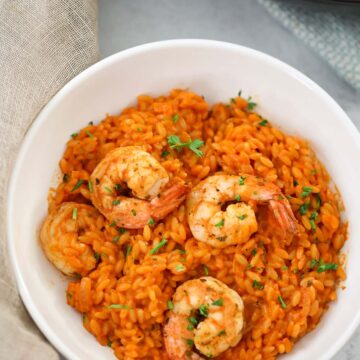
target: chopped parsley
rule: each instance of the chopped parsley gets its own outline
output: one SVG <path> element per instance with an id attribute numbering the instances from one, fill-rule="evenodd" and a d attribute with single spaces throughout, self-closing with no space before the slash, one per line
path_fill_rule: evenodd
<path id="1" fill-rule="evenodd" d="M 169 135 L 167 139 L 169 145 L 171 149 L 181 150 L 181 148 L 186 147 L 195 153 L 198 157 L 203 157 L 203 152 L 198 149 L 204 145 L 204 143 L 202 140 L 198 139 L 190 140 L 187 142 L 182 142 L 178 136 L 176 135 Z"/>
<path id="2" fill-rule="evenodd" d="M 257 289 L 262 290 L 264 289 L 264 285 L 259 282 L 256 280 L 254 280 L 252 284 L 252 287 Z"/>
<path id="3" fill-rule="evenodd" d="M 93 185 L 90 179 L 87 180 L 89 192 L 92 193 L 93 191 Z"/>
<path id="4" fill-rule="evenodd" d="M 208 306 L 201 304 L 199 307 L 199 311 L 202 316 L 207 317 L 208 317 L 208 315 L 209 311 Z"/>
<path id="5" fill-rule="evenodd" d="M 321 206 L 322 204 L 322 202 L 321 198 L 319 194 L 315 194 L 317 195 L 316 198 L 316 204 L 318 210 Z"/>
<path id="6" fill-rule="evenodd" d="M 112 194 L 113 193 L 112 189 L 106 186 L 104 186 L 104 188 L 108 193 Z"/>
<path id="7" fill-rule="evenodd" d="M 72 192 L 74 192 L 76 190 L 83 184 L 84 180 L 80 179 L 75 185 L 71 191 Z"/>
<path id="8" fill-rule="evenodd" d="M 179 114 L 175 114 L 172 116 L 172 120 L 174 124 L 178 121 L 180 117 Z"/>
<path id="9" fill-rule="evenodd" d="M 314 220 L 310 218 L 309 222 L 310 222 L 311 229 L 314 231 L 315 231 L 316 227 L 315 221 Z"/>
<path id="10" fill-rule="evenodd" d="M 235 198 L 236 201 L 239 202 L 241 201 L 241 196 L 240 195 L 236 195 Z"/>
<path id="11" fill-rule="evenodd" d="M 222 336 L 226 334 L 226 331 L 225 330 L 221 330 L 218 334 L 218 336 Z"/>
<path id="12" fill-rule="evenodd" d="M 257 103 L 252 101 L 252 97 L 248 97 L 247 102 L 248 102 L 247 107 L 248 110 L 251 111 L 256 107 Z"/>
<path id="13" fill-rule="evenodd" d="M 74 220 L 78 219 L 77 218 L 78 209 L 76 208 L 74 208 L 72 212 L 72 219 Z"/>
<path id="14" fill-rule="evenodd" d="M 317 269 L 317 272 L 320 273 L 330 270 L 337 270 L 338 266 L 338 264 L 334 263 L 325 263 L 321 260 L 320 259 L 319 265 Z"/>
<path id="15" fill-rule="evenodd" d="M 263 126 L 263 127 L 267 125 L 268 124 L 268 120 L 264 119 L 258 123 L 258 125 Z"/>
<path id="16" fill-rule="evenodd" d="M 121 202 L 121 200 L 117 199 L 112 201 L 112 205 L 119 205 Z"/>
<path id="17" fill-rule="evenodd" d="M 112 304 L 108 306 L 105 306 L 109 309 L 129 309 L 131 308 L 127 305 L 119 304 Z"/>
<path id="18" fill-rule="evenodd" d="M 117 191 L 121 191 L 121 184 L 115 184 L 114 188 L 116 192 Z"/>
<path id="19" fill-rule="evenodd" d="M 69 181 L 70 177 L 70 175 L 66 173 L 64 173 L 63 178 L 63 182 L 66 183 Z"/>
<path id="20" fill-rule="evenodd" d="M 243 220 L 248 217 L 247 216 L 246 214 L 243 214 L 236 217 L 240 219 L 241 220 Z"/>
<path id="21" fill-rule="evenodd" d="M 150 219 L 149 217 L 148 224 L 149 226 L 153 226 L 155 223 L 154 219 L 151 217 Z"/>
<path id="22" fill-rule="evenodd" d="M 188 324 L 187 326 L 187 330 L 191 331 L 194 330 L 194 326 L 192 324 Z"/>
<path id="23" fill-rule="evenodd" d="M 168 241 L 165 238 L 161 240 L 161 242 L 152 249 L 150 250 L 150 254 L 153 255 L 158 252 L 160 248 L 166 245 Z"/>
<path id="24" fill-rule="evenodd" d="M 303 204 L 299 207 L 299 211 L 301 215 L 305 215 L 310 204 L 310 201 L 307 202 Z"/>
<path id="25" fill-rule="evenodd" d="M 135 209 L 131 209 L 131 212 L 133 216 L 137 216 L 135 215 L 137 214 Z"/>
<path id="26" fill-rule="evenodd" d="M 88 136 L 93 139 L 94 139 L 94 135 L 88 131 L 85 131 Z"/>
<path id="27" fill-rule="evenodd" d="M 73 139 L 77 137 L 78 135 L 78 133 L 72 133 L 71 136 Z"/>
<path id="28" fill-rule="evenodd" d="M 175 271 L 181 272 L 187 269 L 186 268 L 184 265 L 180 264 L 179 264 L 177 265 L 176 265 L 175 269 L 177 270 Z"/>
<path id="29" fill-rule="evenodd" d="M 189 317 L 188 319 L 189 323 L 190 323 L 195 326 L 198 324 L 198 320 L 194 317 Z"/>
<path id="30" fill-rule="evenodd" d="M 257 250 L 255 248 L 251 251 L 251 255 L 254 256 L 257 254 Z"/>
<path id="31" fill-rule="evenodd" d="M 297 180 L 294 180 L 293 183 L 294 186 L 297 186 L 299 184 Z"/>
<path id="32" fill-rule="evenodd" d="M 108 338 L 107 346 L 110 347 L 112 347 L 112 341 Z"/>
<path id="33" fill-rule="evenodd" d="M 125 257 L 127 258 L 130 254 L 132 250 L 132 248 L 130 244 L 128 244 L 126 248 L 126 252 Z"/>
<path id="34" fill-rule="evenodd" d="M 137 127 L 136 131 L 137 129 L 137 132 L 142 132 L 142 128 L 141 127 Z"/>
<path id="35" fill-rule="evenodd" d="M 216 224 L 215 223 L 215 227 L 218 227 L 219 228 L 224 226 L 224 219 L 221 220 L 221 221 Z"/>
<path id="36" fill-rule="evenodd" d="M 310 268 L 313 269 L 317 266 L 318 262 L 318 260 L 314 259 L 312 259 L 310 263 Z"/>
<path id="37" fill-rule="evenodd" d="M 212 303 L 212 305 L 217 306 L 223 306 L 223 300 L 224 299 L 220 298 L 216 300 Z"/>
<path id="38" fill-rule="evenodd" d="M 117 230 L 120 234 L 124 234 L 127 230 L 122 227 L 118 227 Z"/>
<path id="39" fill-rule="evenodd" d="M 163 158 L 164 158 L 170 154 L 171 153 L 167 150 L 164 150 L 161 154 L 160 156 Z"/>
<path id="40" fill-rule="evenodd" d="M 246 176 L 245 178 L 245 176 L 241 176 L 239 180 L 239 185 L 244 185 L 245 183 Z"/>
<path id="41" fill-rule="evenodd" d="M 305 186 L 301 189 L 304 191 L 300 194 L 301 198 L 305 198 L 306 197 L 312 193 L 312 187 Z"/>
<path id="42" fill-rule="evenodd" d="M 97 252 L 96 253 L 95 251 L 94 256 L 97 261 L 100 259 L 100 254 Z"/>
<path id="43" fill-rule="evenodd" d="M 203 268 L 205 276 L 208 276 L 209 275 L 209 271 L 207 266 L 205 265 L 203 265 Z"/>
<path id="44" fill-rule="evenodd" d="M 173 310 L 174 306 L 172 301 L 170 300 L 168 300 L 167 303 L 167 307 L 169 310 Z"/>
<path id="45" fill-rule="evenodd" d="M 286 304 L 282 297 L 283 296 L 278 296 L 278 300 L 282 308 L 285 309 L 286 308 Z"/>
<path id="46" fill-rule="evenodd" d="M 238 96 L 241 97 L 242 91 L 243 90 L 239 90 L 238 92 Z"/>
<path id="47" fill-rule="evenodd" d="M 113 243 L 117 243 L 119 240 L 120 239 L 120 235 L 116 235 L 116 237 L 115 235 L 112 241 Z"/>
<path id="48" fill-rule="evenodd" d="M 192 347 L 194 345 L 194 341 L 191 339 L 183 339 L 185 340 L 187 345 L 190 347 Z"/>
<path id="49" fill-rule="evenodd" d="M 317 173 L 317 170 L 316 169 L 313 169 L 310 171 L 310 175 L 313 176 Z"/>

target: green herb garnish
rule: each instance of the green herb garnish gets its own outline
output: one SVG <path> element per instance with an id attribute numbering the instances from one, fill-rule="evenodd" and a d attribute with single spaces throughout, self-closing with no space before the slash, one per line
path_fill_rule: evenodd
<path id="1" fill-rule="evenodd" d="M 120 204 L 122 202 L 118 199 L 112 201 L 112 205 L 116 205 L 115 206 Z"/>
<path id="2" fill-rule="evenodd" d="M 72 212 L 72 219 L 74 220 L 78 219 L 77 218 L 78 209 L 76 208 L 74 208 Z"/>
<path id="3" fill-rule="evenodd" d="M 310 263 L 310 268 L 313 269 L 315 268 L 318 263 L 318 260 L 314 259 L 312 259 Z"/>
<path id="4" fill-rule="evenodd" d="M 113 193 L 112 189 L 106 186 L 104 186 L 104 188 L 108 193 L 113 194 Z"/>
<path id="5" fill-rule="evenodd" d="M 112 241 L 113 243 L 117 243 L 119 240 L 120 239 L 120 235 L 116 235 L 116 237 L 115 235 Z"/>
<path id="6" fill-rule="evenodd" d="M 167 303 L 167 307 L 169 310 L 173 310 L 174 306 L 172 301 L 170 300 L 168 300 Z"/>
<path id="7" fill-rule="evenodd" d="M 307 202 L 303 204 L 299 207 L 299 211 L 301 215 L 305 215 L 310 204 L 310 201 Z"/>
<path id="8" fill-rule="evenodd" d="M 93 191 L 93 185 L 90 179 L 87 180 L 89 192 L 92 193 Z"/>
<path id="9" fill-rule="evenodd" d="M 236 201 L 239 202 L 241 201 L 241 196 L 240 195 L 236 195 L 235 198 Z"/>
<path id="10" fill-rule="evenodd" d="M 94 256 L 97 261 L 100 259 L 100 254 L 97 252 L 96 253 L 95 251 Z"/>
<path id="11" fill-rule="evenodd" d="M 150 250 L 150 254 L 153 255 L 158 252 L 160 248 L 167 244 L 168 241 L 166 239 L 162 239 L 161 242 L 152 249 Z"/>
<path id="12" fill-rule="evenodd" d="M 244 185 L 245 183 L 246 176 L 245 178 L 245 176 L 241 176 L 239 180 L 239 185 Z"/>
<path id="13" fill-rule="evenodd" d="M 219 228 L 224 226 L 224 219 L 221 220 L 221 221 L 216 224 L 215 223 L 215 227 L 218 227 Z"/>
<path id="14" fill-rule="evenodd" d="M 264 289 L 264 285 L 263 285 L 259 282 L 256 280 L 254 280 L 252 284 L 252 287 L 257 289 L 262 290 Z"/>
<path id="15" fill-rule="evenodd" d="M 209 271 L 207 266 L 205 265 L 203 265 L 203 268 L 205 276 L 208 276 L 209 275 Z"/>
<path id="16" fill-rule="evenodd" d="M 207 306 L 202 304 L 202 305 L 199 306 L 199 311 L 202 316 L 207 317 L 208 315 L 209 310 Z"/>
<path id="17" fill-rule="evenodd" d="M 263 127 L 267 125 L 268 124 L 268 120 L 264 119 L 258 123 L 258 125 L 263 126 Z"/>
<path id="18" fill-rule="evenodd" d="M 148 225 L 151 226 L 153 226 L 155 223 L 154 219 L 151 217 L 148 221 Z"/>
<path id="19" fill-rule="evenodd" d="M 72 133 L 71 136 L 73 139 L 77 137 L 78 135 L 78 133 Z"/>
<path id="20" fill-rule="evenodd" d="M 305 198 L 306 197 L 312 193 L 312 187 L 305 186 L 301 189 L 304 191 L 300 194 L 301 198 Z"/>
<path id="21" fill-rule="evenodd" d="M 221 330 L 218 334 L 218 336 L 222 336 L 226 334 L 226 331 L 225 330 Z"/>
<path id="22" fill-rule="evenodd" d="M 241 214 L 243 215 L 236 216 L 241 220 L 243 220 L 248 217 L 247 216 L 246 214 Z"/>
<path id="23" fill-rule="evenodd" d="M 198 157 L 202 157 L 203 156 L 203 152 L 199 150 L 198 149 L 204 145 L 203 141 L 199 139 L 194 139 L 193 141 L 183 142 L 180 139 L 177 135 L 170 135 L 167 139 L 169 145 L 171 149 L 174 149 L 179 150 L 184 147 L 186 147 L 195 153 Z"/>
<path id="24" fill-rule="evenodd" d="M 252 101 L 252 97 L 248 97 L 247 102 L 248 102 L 247 107 L 248 110 L 251 111 L 256 107 L 257 103 Z"/>
<path id="25" fill-rule="evenodd" d="M 70 177 L 70 175 L 66 173 L 64 173 L 63 178 L 63 182 L 66 183 L 69 181 Z"/>
<path id="26" fill-rule="evenodd" d="M 320 273 L 330 270 L 337 270 L 338 266 L 338 264 L 334 263 L 324 263 L 324 262 L 320 260 L 319 265 L 317 269 L 317 272 Z"/>
<path id="27" fill-rule="evenodd" d="M 84 180 L 80 179 L 75 185 L 71 191 L 72 192 L 74 192 L 76 190 L 83 184 Z"/>
<path id="28" fill-rule="evenodd" d="M 112 304 L 108 306 L 105 306 L 109 309 L 129 309 L 131 308 L 127 305 L 119 304 Z"/>
<path id="29" fill-rule="evenodd" d="M 212 305 L 217 306 L 222 306 L 223 304 L 223 300 L 224 299 L 220 298 L 216 300 L 212 303 Z"/>
<path id="30" fill-rule="evenodd" d="M 89 137 L 93 139 L 94 137 L 94 135 L 88 131 L 85 131 L 85 132 Z"/>
<path id="31" fill-rule="evenodd" d="M 135 209 L 131 209 L 131 212 L 133 216 L 137 216 L 135 215 L 137 214 Z"/>
<path id="32" fill-rule="evenodd" d="M 166 150 L 164 150 L 161 154 L 160 156 L 163 158 L 164 158 L 170 154 L 170 152 Z"/>
<path id="33" fill-rule="evenodd" d="M 179 114 L 175 114 L 172 116 L 172 120 L 174 124 L 178 121 L 180 117 Z"/>
<path id="34" fill-rule="evenodd" d="M 132 248 L 130 244 L 128 244 L 126 248 L 126 252 L 125 257 L 127 258 L 130 254 L 132 250 Z"/>
<path id="35" fill-rule="evenodd" d="M 286 308 L 286 304 L 282 297 L 280 296 L 278 296 L 278 300 L 282 308 L 285 309 Z"/>

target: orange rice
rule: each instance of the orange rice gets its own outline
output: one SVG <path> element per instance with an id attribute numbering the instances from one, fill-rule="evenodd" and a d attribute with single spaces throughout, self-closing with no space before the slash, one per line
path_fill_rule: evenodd
<path id="1" fill-rule="evenodd" d="M 217 358 L 251 360 L 275 359 L 279 354 L 289 353 L 297 340 L 316 327 L 331 301 L 335 300 L 338 282 L 345 279 L 343 259 L 339 252 L 346 239 L 347 225 L 340 220 L 341 198 L 329 188 L 329 176 L 306 141 L 284 133 L 253 111 L 254 105 L 238 95 L 227 104 L 218 103 L 210 107 L 203 97 L 189 91 L 173 90 L 169 95 L 155 98 L 143 95 L 138 97 L 137 106 L 127 108 L 119 115 L 109 115 L 97 125 L 90 124 L 83 128 L 68 141 L 60 166 L 65 180 L 49 195 L 49 211 L 67 200 L 91 204 L 87 180 L 95 167 L 108 152 L 119 146 L 141 145 L 157 159 L 168 172 L 171 179 L 185 181 L 191 187 L 203 179 L 219 171 L 231 174 L 245 173 L 258 175 L 275 183 L 289 199 L 300 226 L 300 233 L 290 240 L 280 236 L 265 223 L 260 223 L 259 230 L 246 244 L 219 249 L 197 241 L 192 236 L 188 226 L 184 204 L 156 225 L 128 231 L 111 225 L 101 215 L 93 222 L 104 236 L 88 236 L 86 240 L 100 259 L 97 268 L 86 276 L 70 282 L 67 291 L 67 303 L 82 313 L 83 326 L 93 334 L 101 345 L 110 346 L 118 359 L 168 359 L 164 346 L 162 330 L 166 318 L 167 302 L 181 282 L 208 274 L 220 280 L 238 292 L 244 301 L 246 325 L 244 337 L 237 346 L 228 350 Z M 175 133 L 184 141 L 197 138 L 204 140 L 203 157 L 199 157 L 188 149 L 177 151 L 169 149 L 167 137 Z M 318 272 L 315 265 L 320 259 L 326 263 L 336 263 L 338 269 Z M 169 242 L 153 256 L 149 252 L 165 237 Z M 311 193 L 304 197 L 303 187 L 311 187 Z M 253 286 L 254 280 L 264 285 L 263 290 Z M 83 180 L 81 186 L 71 192 L 79 180 Z M 183 265 L 178 273 L 174 270 L 179 263 Z M 121 304 L 121 308 L 112 308 L 111 304 Z M 287 305 L 282 306 L 279 295 Z"/>

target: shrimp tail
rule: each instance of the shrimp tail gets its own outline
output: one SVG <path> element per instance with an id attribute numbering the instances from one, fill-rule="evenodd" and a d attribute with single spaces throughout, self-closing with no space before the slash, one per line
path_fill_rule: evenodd
<path id="1" fill-rule="evenodd" d="M 290 205 L 287 201 L 275 200 L 269 200 L 269 204 L 277 221 L 282 229 L 287 232 L 294 234 L 298 234 L 298 228 L 297 221 L 294 215 Z"/>
<path id="2" fill-rule="evenodd" d="M 185 199 L 186 195 L 189 190 L 187 186 L 181 184 L 177 184 L 162 192 L 159 197 L 154 198 L 151 202 L 151 213 L 153 218 L 157 221 L 162 219 L 170 213 L 180 205 Z"/>

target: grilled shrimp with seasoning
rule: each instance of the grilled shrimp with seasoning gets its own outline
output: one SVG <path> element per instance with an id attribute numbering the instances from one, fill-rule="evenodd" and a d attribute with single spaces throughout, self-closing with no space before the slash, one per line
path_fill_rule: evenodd
<path id="1" fill-rule="evenodd" d="M 267 204 L 273 213 L 279 227 L 285 231 L 293 234 L 297 232 L 297 222 L 288 201 L 277 186 L 262 179 L 251 175 L 242 174 L 238 176 L 230 175 L 215 175 L 207 178 L 194 187 L 188 195 L 187 200 L 187 209 L 189 226 L 194 237 L 198 240 L 219 248 L 246 242 L 250 237 L 258 228 L 257 220 L 253 209 L 250 205 L 245 203 L 252 200 L 261 204 Z M 222 206 L 225 206 L 231 202 L 223 212 Z"/>
<path id="2" fill-rule="evenodd" d="M 40 242 L 45 253 L 50 262 L 60 271 L 69 276 L 74 276 L 78 274 L 85 276 L 96 267 L 97 261 L 89 239 L 95 234 L 98 239 L 104 237 L 100 229 L 103 225 L 103 221 L 97 221 L 100 217 L 103 219 L 102 215 L 92 206 L 70 202 L 67 202 L 54 209 L 48 216 L 42 226 L 40 233 Z"/>
<path id="3" fill-rule="evenodd" d="M 91 194 L 91 200 L 95 207 L 110 221 L 115 221 L 117 225 L 131 229 L 143 228 L 151 218 L 155 221 L 161 220 L 175 209 L 184 201 L 187 190 L 187 186 L 180 184 L 175 184 L 170 187 L 166 187 L 169 181 L 169 177 L 166 171 L 156 159 L 140 147 L 134 146 L 116 148 L 106 155 L 104 159 L 97 165 L 90 177 L 90 180 L 93 185 L 93 191 Z M 133 197 L 124 196 L 122 191 L 125 187 L 132 192 Z"/>
<path id="4" fill-rule="evenodd" d="M 237 345 L 242 337 L 244 325 L 244 307 L 243 302 L 239 294 L 217 279 L 208 276 L 197 279 L 189 280 L 178 287 L 174 295 L 171 304 L 172 309 L 168 311 L 168 321 L 164 328 L 164 339 L 166 350 L 171 360 L 196 360 L 216 357 L 228 349 Z"/>

